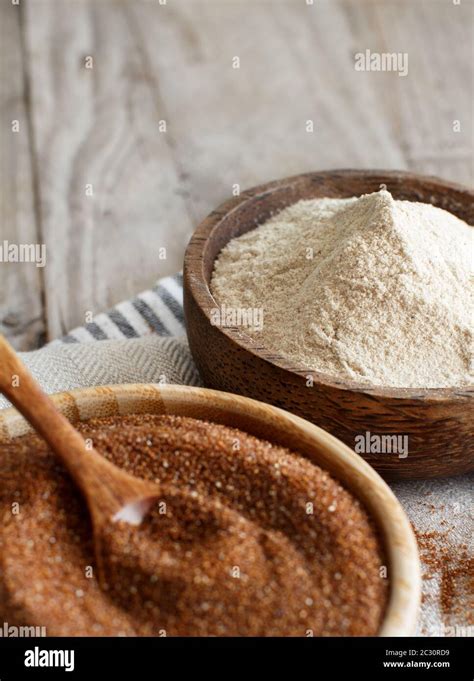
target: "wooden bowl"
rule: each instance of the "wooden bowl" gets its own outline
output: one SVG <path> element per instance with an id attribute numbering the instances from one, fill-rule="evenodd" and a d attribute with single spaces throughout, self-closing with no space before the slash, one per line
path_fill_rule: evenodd
<path id="1" fill-rule="evenodd" d="M 286 409 L 322 427 L 353 448 L 358 435 L 408 435 L 408 456 L 400 459 L 397 454 L 366 453 L 362 455 L 387 479 L 438 477 L 465 473 L 474 469 L 474 391 L 472 387 L 438 389 L 426 389 L 369 387 L 298 367 L 245 334 L 240 328 L 221 328 L 210 323 L 211 310 L 218 306 L 209 289 L 214 260 L 229 240 L 252 229 L 285 207 L 301 199 L 324 197 L 343 198 L 377 191 L 383 183 L 395 198 L 431 203 L 453 213 L 470 224 L 474 224 L 474 192 L 460 186 L 437 179 L 403 172 L 341 170 L 305 174 L 255 187 L 222 204 L 198 226 L 186 250 L 184 265 L 184 308 L 190 349 L 206 386 L 252 397 Z M 310 375 L 313 387 L 306 387 Z"/>
<path id="2" fill-rule="evenodd" d="M 58 408 L 72 423 L 95 417 L 144 413 L 181 415 L 207 420 L 234 427 L 297 452 L 328 471 L 361 501 L 377 525 L 386 552 L 390 585 L 388 606 L 379 636 L 406 636 L 414 633 L 420 600 L 421 586 L 420 567 L 416 542 L 410 523 L 395 496 L 376 472 L 358 456 L 335 438 L 319 428 L 289 413 L 268 405 L 246 398 L 217 391 L 181 386 L 164 386 L 148 384 L 93 387 L 56 394 L 53 399 Z M 29 432 L 31 428 L 15 409 L 0 410 L 0 443 Z"/>

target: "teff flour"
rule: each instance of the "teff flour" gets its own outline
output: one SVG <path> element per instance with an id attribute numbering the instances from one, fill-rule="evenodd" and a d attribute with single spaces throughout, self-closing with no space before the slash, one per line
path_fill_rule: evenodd
<path id="1" fill-rule="evenodd" d="M 245 329 L 246 333 L 256 335 L 267 348 L 292 360 L 296 366 L 374 385 L 420 388 L 458 386 L 472 383 L 472 338 L 473 302 L 470 287 L 470 250 L 472 246 L 472 227 L 448 212 L 428 204 L 395 200 L 388 191 L 382 190 L 359 198 L 303 200 L 287 208 L 259 227 L 229 242 L 217 258 L 211 284 L 212 293 L 219 304 L 235 308 L 262 308 L 264 313 L 262 331 Z"/>

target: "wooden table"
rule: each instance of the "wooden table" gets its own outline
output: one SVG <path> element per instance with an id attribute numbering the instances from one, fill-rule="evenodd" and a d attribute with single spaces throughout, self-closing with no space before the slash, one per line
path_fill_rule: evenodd
<path id="1" fill-rule="evenodd" d="M 47 264 L 43 269 L 32 263 L 0 263 L 0 328 L 19 349 L 32 349 L 84 322 L 86 313 L 95 314 L 145 288 L 160 277 L 180 269 L 185 245 L 198 221 L 235 190 L 290 174 L 339 167 L 412 169 L 472 185 L 474 180 L 473 97 L 473 1 L 459 0 L 246 0 L 93 0 L 0 0 L 1 54 L 0 243 L 46 244 Z M 408 76 L 392 71 L 356 71 L 355 55 L 367 51 L 408 54 Z"/>

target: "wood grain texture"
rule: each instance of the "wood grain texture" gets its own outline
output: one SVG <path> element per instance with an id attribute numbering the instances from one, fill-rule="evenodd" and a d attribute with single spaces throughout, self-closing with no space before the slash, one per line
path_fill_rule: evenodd
<path id="1" fill-rule="evenodd" d="M 203 221 L 196 231 L 186 251 L 184 274 L 184 307 L 190 350 L 206 386 L 244 395 L 284 408 L 320 426 L 353 448 L 357 437 L 369 432 L 376 435 L 407 435 L 409 449 L 407 458 L 399 458 L 396 453 L 364 453 L 364 458 L 387 479 L 431 478 L 460 474 L 474 470 L 474 388 L 427 389 L 374 388 L 308 370 L 263 347 L 258 339 L 247 336 L 240 327 L 224 328 L 211 324 L 212 310 L 219 307 L 208 289 L 215 258 L 229 240 L 250 230 L 279 210 L 299 200 L 326 196 L 340 198 L 374 192 L 384 183 L 396 199 L 423 201 L 445 208 L 474 226 L 474 193 L 457 185 L 408 173 L 376 171 L 332 171 L 306 174 L 256 187 L 220 206 Z"/>
<path id="2" fill-rule="evenodd" d="M 0 246 L 5 240 L 12 244 L 38 244 L 41 240 L 35 212 L 35 191 L 33 174 L 26 77 L 21 32 L 19 7 L 6 0 L 0 2 L 0 210 Z M 0 331 L 11 339 L 17 348 L 24 350 L 35 348 L 42 344 L 45 328 L 42 299 L 43 291 L 42 270 L 33 263 L 18 263 L 1 261 L 0 266 Z M 18 132 L 12 132 L 12 121 L 18 121 Z"/>
<path id="3" fill-rule="evenodd" d="M 385 79 L 383 74 L 358 74 L 364 76 L 372 76 L 378 95 L 377 100 L 390 129 L 391 136 L 395 139 L 404 157 L 406 167 L 413 171 L 440 176 L 447 180 L 457 181 L 474 187 L 474 133 L 472 122 L 474 115 L 474 52 L 474 2 L 470 0 L 457 4 L 451 0 L 447 2 L 436 0 L 390 0 L 386 2 L 368 3 L 367 10 L 372 15 L 382 51 L 391 52 L 406 52 L 409 60 L 408 77 L 399 77 L 395 74 L 384 74 L 393 77 Z M 345 6 L 349 16 L 354 19 L 354 3 L 346 0 Z M 390 80 L 390 87 L 382 86 L 383 79 Z"/>
<path id="4" fill-rule="evenodd" d="M 83 322 L 86 311 L 97 313 L 151 285 L 156 279 L 180 268 L 183 248 L 191 233 L 191 223 L 180 192 L 180 180 L 167 133 L 159 132 L 159 121 L 166 118 L 154 79 L 123 3 L 40 0 L 25 3 L 27 57 L 31 72 L 33 117 L 39 170 L 40 206 L 44 237 L 51 254 L 46 272 L 48 333 L 52 339 Z M 168 259 L 160 260 L 160 248 L 166 248 Z M 92 57 L 93 68 L 86 69 L 87 57 Z M 93 196 L 87 195 L 87 185 L 92 185 Z M 148 40 L 155 40 L 151 29 Z"/>
<path id="5" fill-rule="evenodd" d="M 155 23 L 156 41 L 147 41 L 147 31 L 156 19 L 155 7 L 134 5 L 134 12 L 153 70 L 161 75 L 161 91 L 172 113 L 176 155 L 187 174 L 185 184 L 195 217 L 200 219 L 232 193 L 233 184 L 239 184 L 242 189 L 271 179 L 318 169 L 344 167 L 413 169 L 421 172 L 435 169 L 446 179 L 472 184 L 472 66 L 465 46 L 473 40 L 469 21 L 473 9 L 469 2 L 460 9 L 434 0 L 353 2 L 319 0 L 312 5 L 290 2 L 187 2 L 176 1 L 162 8 L 162 21 Z M 408 51 L 410 69 L 406 78 L 392 72 L 356 72 L 353 55 L 368 48 L 374 51 Z M 452 132 L 452 119 L 462 119 L 462 132 Z M 240 69 L 231 68 L 234 55 L 240 58 Z M 314 133 L 306 132 L 306 121 L 314 121 Z M 441 53 L 439 43 L 447 47 Z"/>
<path id="6" fill-rule="evenodd" d="M 143 385 L 123 385 L 81 389 L 53 396 L 56 406 L 73 421 L 87 420 L 89 414 L 100 413 L 105 416 L 141 413 L 168 414 L 198 418 L 237 428 L 277 445 L 290 448 L 328 471 L 359 499 L 377 524 L 387 553 L 390 593 L 384 620 L 379 635 L 384 636 L 406 636 L 414 633 L 420 599 L 420 566 L 416 542 L 410 523 L 395 496 L 374 470 L 352 451 L 326 432 L 287 412 L 243 397 L 199 388 L 147 384 Z M 27 432 L 27 425 L 13 408 L 0 412 L 0 442 Z"/>

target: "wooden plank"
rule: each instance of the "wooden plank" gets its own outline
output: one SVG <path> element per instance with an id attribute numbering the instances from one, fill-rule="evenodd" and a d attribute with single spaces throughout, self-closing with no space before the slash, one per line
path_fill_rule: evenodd
<path id="1" fill-rule="evenodd" d="M 306 4 L 288 1 L 275 3 L 219 2 L 206 0 L 192 3 L 174 0 L 163 7 L 127 5 L 137 25 L 143 47 L 152 65 L 151 72 L 159 75 L 161 92 L 168 110 L 178 163 L 186 170 L 185 186 L 191 201 L 193 214 L 200 218 L 231 193 L 234 184 L 246 187 L 283 176 L 322 168 L 387 166 L 404 167 L 404 160 L 399 145 L 382 119 L 370 83 L 356 81 L 350 49 L 354 36 L 339 2 Z M 307 120 L 314 120 L 314 133 L 306 132 Z M 240 57 L 240 69 L 231 68 L 234 56 Z"/>
<path id="2" fill-rule="evenodd" d="M 0 79 L 1 83 L 0 94 L 0 245 L 5 241 L 14 246 L 21 244 L 38 244 L 40 240 L 35 213 L 30 133 L 26 103 L 26 89 L 20 28 L 20 8 L 12 4 L 10 0 L 1 0 L 0 5 Z M 24 350 L 38 347 L 42 341 L 45 326 L 42 302 L 42 270 L 30 262 L 5 262 L 4 257 L 0 263 L 0 330 L 18 350 Z M 18 121 L 18 132 L 12 132 L 12 121 Z"/>
<path id="3" fill-rule="evenodd" d="M 392 86 L 379 95 L 387 115 L 392 111 L 393 135 L 397 138 L 406 158 L 407 166 L 414 171 L 438 175 L 450 180 L 460 182 L 472 187 L 474 183 L 474 129 L 472 122 L 474 118 L 473 99 L 474 70 L 473 51 L 474 2 L 467 0 L 460 4 L 438 0 L 419 0 L 415 3 L 408 0 L 391 0 L 390 2 L 376 3 L 374 10 L 385 50 L 389 52 L 406 52 L 409 60 L 408 77 L 392 77 Z"/>
<path id="4" fill-rule="evenodd" d="M 469 124 L 469 82 L 470 2 L 456 15 L 458 7 L 444 2 L 351 2 L 319 0 L 312 5 L 287 1 L 275 3 L 203 0 L 192 3 L 176 0 L 162 7 L 136 4 L 129 10 L 137 24 L 144 50 L 153 66 L 151 72 L 160 76 L 160 90 L 170 113 L 170 123 L 179 165 L 187 170 L 186 189 L 190 197 L 192 214 L 200 218 L 228 194 L 235 183 L 244 187 L 278 177 L 314 169 L 348 167 L 411 168 L 419 172 L 436 173 L 449 179 L 469 182 L 472 165 L 472 134 Z M 406 79 L 395 73 L 356 72 L 353 55 L 368 48 L 373 51 L 408 50 L 410 70 Z M 462 136 L 453 137 L 452 122 L 458 112 L 464 123 Z M 304 127 L 308 118 L 314 120 L 315 132 L 309 135 Z M 240 56 L 240 69 L 232 69 L 232 57 Z"/>
<path id="5" fill-rule="evenodd" d="M 48 335 L 53 338 L 84 322 L 87 312 L 97 313 L 149 286 L 159 277 L 173 272 L 181 267 L 183 247 L 193 229 L 181 191 L 179 170 L 175 165 L 170 137 L 159 130 L 159 121 L 164 118 L 153 76 L 131 29 L 122 3 L 108 2 L 37 0 L 24 3 L 27 54 L 32 86 L 32 110 L 39 170 L 40 204 L 43 234 L 50 253 L 49 263 L 46 272 Z M 93 68 L 86 68 L 87 58 L 93 57 Z M 162 248 L 166 249 L 167 259 L 161 260 Z M 88 185 L 92 186 L 93 196 L 87 195 Z"/>

